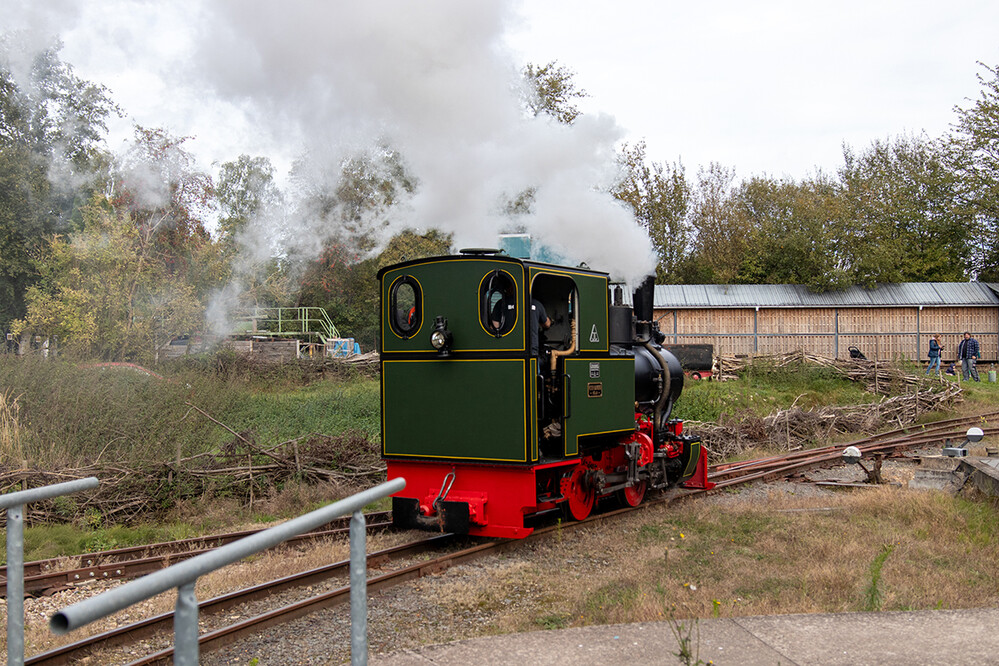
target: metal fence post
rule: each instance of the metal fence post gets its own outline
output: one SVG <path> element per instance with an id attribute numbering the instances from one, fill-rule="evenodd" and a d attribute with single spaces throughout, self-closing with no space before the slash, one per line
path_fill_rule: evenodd
<path id="1" fill-rule="evenodd" d="M 33 501 L 48 499 L 96 487 L 100 484 L 96 476 L 87 478 L 0 495 L 0 509 L 7 509 L 7 532 L 6 537 L 7 559 L 7 597 L 6 601 L 7 617 L 7 665 L 12 666 L 24 666 L 24 563 L 23 506 Z"/>
<path id="2" fill-rule="evenodd" d="M 23 594 L 24 590 L 23 571 L 23 504 L 7 509 L 7 664 L 21 666 L 24 662 L 24 603 Z"/>
<path id="3" fill-rule="evenodd" d="M 350 523 L 350 597 L 351 631 L 351 666 L 366 666 L 368 654 L 367 645 L 367 611 L 366 540 L 365 519 L 362 511 L 354 511 Z"/>
<path id="4" fill-rule="evenodd" d="M 174 666 L 197 666 L 199 662 L 199 644 L 198 605 L 195 593 L 196 581 L 192 581 L 178 586 L 174 618 L 175 643 L 174 650 Z"/>

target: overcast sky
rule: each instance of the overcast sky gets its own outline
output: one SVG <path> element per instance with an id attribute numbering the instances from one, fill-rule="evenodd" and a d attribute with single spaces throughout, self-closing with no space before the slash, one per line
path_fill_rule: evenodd
<path id="1" fill-rule="evenodd" d="M 522 3 L 525 20 L 509 41 L 524 60 L 541 63 L 556 59 L 575 70 L 579 84 L 592 95 L 580 108 L 612 112 L 632 140 L 645 137 L 651 155 L 662 162 L 681 159 L 690 171 L 714 161 L 736 168 L 741 177 L 763 173 L 803 178 L 817 166 L 833 171 L 841 162 L 843 141 L 860 150 L 878 138 L 925 131 L 931 138 L 942 135 L 954 119 L 953 107 L 979 95 L 977 61 L 999 66 L 999 3 L 994 0 L 956 0 L 949 2 L 914 0 L 763 1 L 719 0 L 702 2 L 549 0 Z"/>
<path id="2" fill-rule="evenodd" d="M 945 3 L 916 0 L 841 0 L 835 3 L 794 0 L 676 2 L 659 0 L 537 0 L 516 2 L 501 17 L 507 59 L 513 67 L 556 60 L 575 71 L 577 83 L 591 95 L 579 104 L 585 112 L 612 114 L 629 142 L 645 138 L 651 156 L 660 161 L 682 160 L 690 171 L 714 161 L 736 168 L 740 176 L 762 173 L 801 178 L 818 166 L 831 170 L 840 164 L 843 141 L 861 149 L 875 139 L 912 131 L 939 137 L 954 119 L 953 106 L 979 94 L 977 61 L 999 65 L 999 3 L 992 0 L 955 0 Z M 202 162 L 230 159 L 241 152 L 270 154 L 283 167 L 300 148 L 260 130 L 232 98 L 217 98 L 196 81 L 182 77 L 193 51 L 192 19 L 201 3 L 185 0 L 166 3 L 129 1 L 1 0 L 13 10 L 14 23 L 59 33 L 66 44 L 63 54 L 81 77 L 106 84 L 128 115 L 116 128 L 116 138 L 128 134 L 131 123 L 167 127 L 178 134 L 193 135 Z M 207 34 L 225 29 L 225 25 L 200 26 Z M 358 31 L 377 31 L 378 24 L 358 27 Z"/>

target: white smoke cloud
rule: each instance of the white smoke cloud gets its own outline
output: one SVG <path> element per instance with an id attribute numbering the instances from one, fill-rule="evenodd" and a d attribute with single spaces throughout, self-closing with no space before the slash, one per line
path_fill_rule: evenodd
<path id="1" fill-rule="evenodd" d="M 343 160 L 383 143 L 400 152 L 418 185 L 412 199 L 382 215 L 386 233 L 406 227 L 454 232 L 456 246 L 496 246 L 498 233 L 511 222 L 502 212 L 503 200 L 533 187 L 535 194 L 532 212 L 516 220 L 538 239 L 569 257 L 633 282 L 655 269 L 655 261 L 648 238 L 629 213 L 605 192 L 615 177 L 614 148 L 622 133 L 610 116 L 584 115 L 572 126 L 559 125 L 547 117 L 525 118 L 520 100 L 521 68 L 503 43 L 518 19 L 513 2 L 459 0 L 354 2 L 241 0 L 181 0 L 174 2 L 41 3 L 16 1 L 21 19 L 66 36 L 67 52 L 98 62 L 121 81 L 144 67 L 164 119 L 158 123 L 181 135 L 198 134 L 196 146 L 228 150 L 209 159 L 220 163 L 241 153 L 270 155 L 279 168 L 291 165 L 289 155 L 310 154 L 310 171 L 335 177 Z M 316 253 L 325 237 L 335 237 L 341 230 L 325 228 L 330 218 L 282 219 L 292 255 Z M 270 241 L 250 237 L 243 242 L 260 248 Z"/>
<path id="2" fill-rule="evenodd" d="M 581 117 L 573 127 L 558 125 L 546 117 L 525 119 L 521 105 L 519 68 L 503 45 L 505 32 L 517 18 L 509 3 L 467 1 L 348 3 L 302 2 L 279 6 L 263 0 L 248 3 L 231 1 L 209 4 L 193 59 L 206 83 L 227 100 L 252 102 L 255 119 L 273 135 L 325 148 L 320 155 L 326 165 L 335 165 L 346 156 L 383 140 L 401 152 L 419 184 L 415 197 L 390 220 L 397 227 L 438 227 L 454 233 L 456 245 L 495 246 L 498 231 L 510 223 L 499 211 L 501 199 L 529 188 L 537 190 L 533 214 L 517 220 L 542 241 L 557 247 L 571 258 L 634 280 L 655 268 L 649 240 L 628 213 L 605 192 L 614 177 L 614 145 L 622 133 L 609 116 Z"/>

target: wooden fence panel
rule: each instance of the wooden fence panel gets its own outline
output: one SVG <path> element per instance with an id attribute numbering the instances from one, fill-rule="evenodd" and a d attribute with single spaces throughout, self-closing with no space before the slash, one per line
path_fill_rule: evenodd
<path id="1" fill-rule="evenodd" d="M 808 353 L 831 358 L 835 356 L 834 346 L 836 337 L 832 335 L 821 336 L 813 335 L 808 336 L 792 335 L 775 335 L 773 336 L 760 336 L 758 354 L 783 354 L 803 350 Z"/>
<path id="2" fill-rule="evenodd" d="M 779 309 L 761 309 L 758 314 L 758 334 L 797 334 L 801 335 L 822 334 L 834 335 L 836 322 L 835 317 L 835 310 L 830 308 L 812 308 L 792 309 L 783 308 Z"/>
<path id="3" fill-rule="evenodd" d="M 724 309 L 710 310 L 703 310 L 677 310 L 677 334 L 682 335 L 695 335 L 709 333 L 727 334 L 732 333 L 753 333 L 753 309 Z M 671 325 L 663 326 L 671 317 L 667 317 L 661 324 L 663 330 L 667 333 L 671 332 Z"/>
<path id="4" fill-rule="evenodd" d="M 676 329 L 674 334 L 674 310 L 661 310 L 655 313 L 670 344 L 714 344 L 716 354 L 737 355 L 785 353 L 800 350 L 822 356 L 845 358 L 849 356 L 848 346 L 855 345 L 869 358 L 891 359 L 906 358 L 925 362 L 930 336 L 941 333 L 944 360 L 954 360 L 962 332 L 969 329 L 979 341 L 983 362 L 999 362 L 999 310 L 994 307 L 928 308 L 905 307 L 901 308 L 874 307 L 870 308 L 781 308 L 761 309 L 757 314 L 753 309 L 675 310 Z M 839 335 L 836 339 L 837 312 Z"/>

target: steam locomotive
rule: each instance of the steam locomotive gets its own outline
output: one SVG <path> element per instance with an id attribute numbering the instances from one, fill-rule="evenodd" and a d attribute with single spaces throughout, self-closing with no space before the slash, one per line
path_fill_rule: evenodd
<path id="1" fill-rule="evenodd" d="M 404 477 L 408 486 L 392 497 L 393 521 L 399 526 L 494 537 L 523 538 L 534 530 L 524 520 L 559 507 L 576 520 L 586 519 L 600 498 L 616 496 L 627 505 L 638 506 L 648 490 L 675 486 L 706 487 L 706 453 L 699 439 L 684 432 L 682 421 L 670 418 L 673 405 L 682 392 L 683 376 L 678 360 L 660 345 L 663 338 L 653 320 L 651 277 L 634 294 L 634 308 L 623 305 L 621 287 L 615 287 L 612 303 L 609 275 L 583 267 L 573 268 L 510 257 L 489 249 L 468 249 L 457 255 L 416 260 L 385 267 L 378 273 L 381 295 L 382 454 L 389 479 Z"/>

